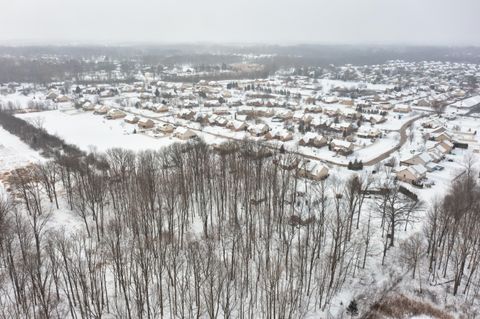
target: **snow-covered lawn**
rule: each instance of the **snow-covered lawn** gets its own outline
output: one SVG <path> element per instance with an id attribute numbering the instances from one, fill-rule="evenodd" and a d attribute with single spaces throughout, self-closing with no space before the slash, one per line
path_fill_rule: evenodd
<path id="1" fill-rule="evenodd" d="M 63 138 L 68 143 L 76 145 L 82 149 L 88 151 L 93 147 L 100 151 L 104 151 L 111 148 L 118 147 L 138 151 L 149 149 L 158 149 L 166 146 L 172 144 L 175 140 L 168 137 L 155 138 L 141 133 L 133 134 L 134 129 L 138 130 L 138 126 L 126 123 L 122 120 L 108 120 L 99 115 L 95 115 L 92 113 L 80 112 L 73 110 L 64 112 L 56 110 L 36 113 L 20 114 L 17 116 L 26 120 L 32 120 L 40 118 L 45 129 L 51 134 L 55 134 Z"/>

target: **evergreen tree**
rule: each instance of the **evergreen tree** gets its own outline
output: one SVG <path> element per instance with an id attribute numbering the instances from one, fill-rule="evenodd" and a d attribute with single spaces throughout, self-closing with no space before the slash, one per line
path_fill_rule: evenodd
<path id="1" fill-rule="evenodd" d="M 348 314 L 352 317 L 357 316 L 359 314 L 357 302 L 354 300 L 352 300 L 346 310 Z"/>

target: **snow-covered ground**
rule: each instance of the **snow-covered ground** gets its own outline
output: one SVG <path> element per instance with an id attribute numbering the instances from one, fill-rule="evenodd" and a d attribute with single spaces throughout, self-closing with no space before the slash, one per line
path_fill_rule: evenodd
<path id="1" fill-rule="evenodd" d="M 37 152 L 33 150 L 16 136 L 11 134 L 0 126 L 0 173 L 4 172 L 33 163 L 37 162 L 42 160 L 42 156 Z"/>
<path id="2" fill-rule="evenodd" d="M 175 141 L 167 137 L 154 137 L 139 133 L 133 134 L 134 129 L 139 130 L 136 125 L 126 123 L 122 120 L 108 120 L 99 115 L 73 110 L 63 111 L 56 110 L 51 111 L 23 114 L 18 114 L 17 116 L 26 120 L 34 120 L 40 118 L 43 123 L 44 128 L 51 134 L 57 135 L 64 139 L 68 143 L 76 145 L 82 149 L 87 151 L 92 149 L 92 147 L 100 151 L 104 151 L 111 148 L 120 147 L 136 151 L 151 149 L 159 149 L 171 144 Z"/>

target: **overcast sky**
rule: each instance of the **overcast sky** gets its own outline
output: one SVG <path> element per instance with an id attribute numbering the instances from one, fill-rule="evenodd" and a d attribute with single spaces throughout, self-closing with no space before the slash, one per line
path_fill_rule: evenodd
<path id="1" fill-rule="evenodd" d="M 19 41 L 54 44 L 75 42 L 112 44 L 130 42 L 169 43 L 202 42 L 229 43 L 258 43 L 281 44 L 312 43 L 397 44 L 480 45 L 480 0 L 239 0 L 41 0 L 0 0 L 0 42 L 6 43 Z"/>

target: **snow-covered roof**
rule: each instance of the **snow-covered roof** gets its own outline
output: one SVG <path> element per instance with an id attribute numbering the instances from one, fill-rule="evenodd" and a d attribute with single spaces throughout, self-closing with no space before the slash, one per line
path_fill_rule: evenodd
<path id="1" fill-rule="evenodd" d="M 344 147 L 345 148 L 350 148 L 352 144 L 351 142 L 346 141 L 337 139 L 333 139 L 331 143 L 335 145 L 336 146 Z"/>

